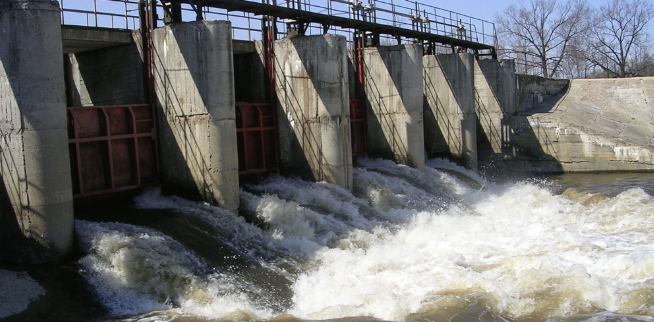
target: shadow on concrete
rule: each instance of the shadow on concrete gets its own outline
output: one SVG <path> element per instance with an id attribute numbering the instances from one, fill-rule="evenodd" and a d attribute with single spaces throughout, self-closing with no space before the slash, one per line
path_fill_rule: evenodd
<path id="1" fill-rule="evenodd" d="M 438 68 L 444 77 L 451 97 L 456 101 L 456 113 L 450 112 L 448 116 L 448 108 L 442 100 L 436 89 L 437 85 L 432 73 L 425 68 L 423 75 L 424 91 L 425 135 L 425 149 L 429 158 L 447 158 L 463 166 L 467 165 L 463 159 L 464 153 L 464 142 L 469 134 L 465 130 L 466 124 L 477 121 L 474 119 L 474 114 L 463 110 L 464 102 L 460 96 L 464 94 L 455 90 L 455 84 L 457 83 L 457 74 L 466 68 L 458 53 L 455 62 L 455 68 L 443 68 L 447 64 L 451 64 L 452 60 L 445 60 L 444 57 L 450 57 L 450 55 L 434 55 L 437 63 L 433 68 Z M 430 98 L 435 99 L 433 106 Z M 458 80 L 460 82 L 465 80 Z"/>
<path id="2" fill-rule="evenodd" d="M 48 68 L 53 69 L 61 62 L 46 61 L 36 68 L 27 64 L 23 60 L 35 63 L 37 59 L 32 57 L 23 57 L 27 54 L 38 54 L 40 59 L 52 53 L 51 44 L 43 39 L 61 34 L 55 27 L 43 31 L 47 35 L 39 35 L 38 39 L 20 42 L 15 35 L 29 35 L 12 29 L 19 27 L 21 23 L 4 23 L 12 19 L 27 24 L 28 18 L 11 12 L 0 12 L 4 28 L 3 34 L 8 40 L 3 40 L 0 49 L 0 75 L 5 83 L 0 82 L 0 104 L 3 110 L 0 120 L 0 261 L 35 263 L 56 260 L 64 254 L 57 254 L 53 249 L 49 249 L 43 233 L 55 233 L 50 231 L 41 232 L 37 229 L 45 229 L 43 222 L 49 220 L 42 211 L 49 205 L 35 205 L 35 202 L 30 203 L 30 197 L 44 196 L 43 190 L 60 184 L 51 180 L 44 180 L 42 174 L 47 174 L 51 165 L 42 158 L 43 148 L 25 147 L 24 135 L 28 132 L 32 137 L 31 143 L 40 142 L 53 142 L 48 138 L 53 121 L 45 118 L 44 104 L 50 104 L 39 100 L 54 98 L 49 92 L 40 92 L 45 88 L 41 83 L 56 72 L 52 71 L 48 75 Z M 38 21 L 35 30 L 41 32 L 52 20 L 44 19 L 42 23 Z M 44 42 L 34 50 L 26 50 L 26 44 L 36 45 L 37 40 Z M 44 74 L 38 74 L 37 68 L 44 68 Z M 26 157 L 31 158 L 31 165 L 26 165 Z M 37 186 L 34 182 L 35 178 L 42 179 Z M 32 220 L 39 220 L 39 224 L 32 224 Z M 54 113 L 47 116 L 59 116 Z"/>
<path id="3" fill-rule="evenodd" d="M 268 103 L 267 100 L 265 81 L 265 67 L 258 54 L 256 53 L 243 53 L 239 54 L 234 54 L 234 75 L 235 97 L 235 102 L 254 103 Z"/>
<path id="4" fill-rule="evenodd" d="M 142 104 L 147 103 L 144 91 L 144 82 L 142 70 L 143 62 L 136 43 L 112 47 L 64 55 L 68 106 L 90 106 L 136 104 Z"/>
<path id="5" fill-rule="evenodd" d="M 290 83 L 286 82 L 286 77 L 283 68 L 285 67 L 276 52 L 273 58 L 275 85 L 275 98 L 279 143 L 278 147 L 280 163 L 280 174 L 285 175 L 296 175 L 305 180 L 314 181 L 320 181 L 323 173 L 313 173 L 309 159 L 318 161 L 322 159 L 321 139 L 319 133 L 315 133 L 312 126 L 313 116 L 303 114 L 304 109 L 300 102 L 299 96 L 308 93 L 296 93 Z M 282 105 L 290 106 L 288 114 L 283 110 Z M 284 98 L 290 102 L 282 102 L 279 93 L 283 93 Z M 295 127 L 301 127 L 301 136 L 299 137 Z M 304 72 L 308 72 L 303 60 Z M 307 78 L 311 78 L 316 75 L 307 74 Z M 318 171 L 323 170 L 318 165 Z"/>
<path id="6" fill-rule="evenodd" d="M 372 65 L 364 53 L 364 67 L 366 98 L 367 147 L 368 156 L 374 158 L 381 158 L 391 160 L 402 164 L 411 165 L 415 162 L 409 159 L 408 143 L 400 140 L 402 136 L 400 132 L 405 129 L 397 127 L 395 115 L 409 112 L 403 111 L 397 111 L 397 104 L 392 101 L 398 99 L 403 103 L 401 78 L 404 71 L 400 67 L 395 65 L 396 61 L 402 62 L 400 50 L 406 47 L 402 46 L 383 46 L 377 47 L 385 67 L 381 70 L 380 66 Z M 379 81 L 387 79 L 392 81 L 395 86 L 391 89 L 384 87 L 391 84 L 378 84 L 378 78 L 373 76 L 380 76 Z M 382 50 L 391 54 L 381 54 Z"/>
<path id="7" fill-rule="evenodd" d="M 540 126 L 533 128 L 528 117 L 533 113 L 511 114 L 501 108 L 507 104 L 502 97 L 500 83 L 496 78 L 495 71 L 485 68 L 484 65 L 479 65 L 482 74 L 490 88 L 495 101 L 494 105 L 500 107 L 499 111 L 492 110 L 483 100 L 475 88 L 476 109 L 478 116 L 478 137 L 479 159 L 485 171 L 493 171 L 506 170 L 517 171 L 521 170 L 543 172 L 563 172 L 563 168 L 556 155 L 556 151 L 549 149 L 557 139 L 549 136 Z M 558 100 L 553 98 L 537 110 L 548 111 L 556 106 Z"/>
<path id="8" fill-rule="evenodd" d="M 210 166 L 206 163 L 204 154 L 209 152 L 198 149 L 200 138 L 196 137 L 196 132 L 194 128 L 197 124 L 193 121 L 193 117 L 186 117 L 189 112 L 184 110 L 184 105 L 188 102 L 187 93 L 179 93 L 175 86 L 170 85 L 179 80 L 175 77 L 175 73 L 187 73 L 192 76 L 193 84 L 198 91 L 202 90 L 198 76 L 206 74 L 208 70 L 191 70 L 192 66 L 189 62 L 207 58 L 202 56 L 207 54 L 202 41 L 196 41 L 200 46 L 183 46 L 187 39 L 181 39 L 175 31 L 175 26 L 171 26 L 171 34 L 176 42 L 184 61 L 184 65 L 177 68 L 171 68 L 166 60 L 166 53 L 160 52 L 157 45 L 152 47 L 153 73 L 156 94 L 155 111 L 157 118 L 157 125 L 161 183 L 161 189 L 164 194 L 177 195 L 192 200 L 203 200 L 218 204 L 211 191 L 212 187 L 211 177 L 206 176 L 210 171 Z M 193 178 L 191 181 L 179 178 Z M 194 23 L 183 23 L 185 25 Z"/>
<path id="9" fill-rule="evenodd" d="M 423 99 L 425 124 L 425 148 L 428 158 L 443 158 L 454 159 L 453 151 L 461 151 L 461 142 L 457 136 L 457 131 L 451 119 L 447 115 L 443 107 L 444 105 L 440 98 L 435 91 L 435 86 L 430 73 L 424 73 L 423 77 L 425 84 Z M 431 106 L 429 97 L 436 99 L 435 106 Z"/>
<path id="10" fill-rule="evenodd" d="M 347 52 L 345 46 L 340 50 L 336 50 L 340 44 L 346 45 L 344 41 L 335 40 L 331 42 L 322 35 L 318 36 L 301 36 L 288 38 L 302 64 L 302 78 L 312 85 L 313 91 L 298 93 L 287 79 L 295 78 L 294 81 L 298 81 L 298 76 L 286 74 L 286 66 L 276 52 L 274 58 L 276 89 L 287 101 L 283 103 L 277 94 L 277 110 L 279 145 L 282 174 L 297 175 L 306 180 L 315 181 L 326 181 L 339 180 L 340 176 L 332 170 L 333 167 L 348 166 L 351 162 L 350 128 L 349 90 L 347 70 Z M 332 149 L 323 145 L 328 144 L 342 144 L 341 156 L 346 159 L 340 165 L 325 155 L 325 149 Z M 305 51 L 314 51 L 314 48 L 326 48 L 326 62 L 313 58 L 308 60 Z M 343 77 L 344 84 L 338 80 L 334 83 L 330 83 L 334 79 L 328 79 L 321 74 L 334 73 Z M 334 142 L 327 142 L 323 136 L 334 133 L 338 136 Z M 338 71 L 330 71 L 331 65 L 324 65 L 327 63 L 337 62 Z M 312 99 L 311 95 L 316 95 L 319 101 L 313 106 L 308 106 Z M 323 132 L 327 127 L 338 126 L 336 131 Z M 309 37 L 314 44 L 309 48 L 305 42 Z M 287 112 L 281 107 L 287 106 Z M 345 121 L 348 126 L 342 126 Z M 308 83 L 304 87 L 309 88 Z"/>
<path id="11" fill-rule="evenodd" d="M 1 229 L 0 238 L 0 263 L 5 262 L 21 262 L 30 263 L 48 253 L 48 249 L 34 240 L 35 239 L 26 238 L 25 233 L 30 234 L 29 227 L 23 227 L 23 219 L 21 215 L 17 214 L 15 210 L 12 206 L 13 202 L 7 190 L 9 188 L 14 196 L 20 195 L 20 191 L 15 183 L 17 182 L 15 178 L 4 178 L 0 173 L 0 180 L 2 183 L 0 186 L 0 225 Z M 3 167 L 14 162 L 8 159 L 4 153 L 2 156 Z"/>

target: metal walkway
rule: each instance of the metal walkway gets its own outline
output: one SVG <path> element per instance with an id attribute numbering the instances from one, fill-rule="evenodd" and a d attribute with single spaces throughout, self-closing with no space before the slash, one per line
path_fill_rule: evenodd
<path id="1" fill-rule="evenodd" d="M 350 42 L 356 37 L 364 35 L 370 39 L 367 45 L 388 45 L 413 42 L 420 42 L 428 49 L 437 45 L 442 53 L 452 50 L 473 52 L 479 56 L 495 56 L 496 35 L 494 23 L 412 0 L 362 0 L 368 3 L 356 0 L 143 0 L 96 0 L 73 3 L 69 0 L 61 0 L 62 14 L 62 24 L 125 29 L 139 29 L 138 4 L 143 3 L 154 13 L 155 21 L 170 23 L 203 19 L 232 21 L 233 39 L 248 40 L 263 39 L 264 27 L 274 25 L 278 33 L 316 34 L 329 33 L 345 34 Z"/>
<path id="2" fill-rule="evenodd" d="M 462 18 L 455 22 L 454 19 L 438 15 L 439 8 L 414 2 L 404 2 L 414 5 L 414 9 L 391 2 L 378 1 L 374 0 L 365 5 L 359 1 L 328 0 L 323 1 L 323 5 L 313 5 L 305 1 L 299 0 L 287 2 L 286 6 L 242 0 L 172 0 L 168 6 L 172 8 L 177 3 L 186 3 L 196 10 L 203 9 L 196 2 L 201 2 L 202 6 L 250 13 L 255 15 L 270 16 L 287 20 L 288 24 L 296 25 L 299 33 L 303 35 L 309 24 L 316 24 L 321 25 L 325 33 L 333 26 L 365 32 L 375 35 L 382 34 L 397 38 L 401 37 L 420 41 L 426 43 L 436 43 L 453 47 L 470 49 L 478 53 L 485 49 L 490 56 L 495 54 L 495 31 L 491 29 L 487 35 L 485 30 L 478 31 L 472 20 L 464 22 Z M 493 45 L 484 43 L 484 40 L 491 40 Z M 337 9 L 346 5 L 347 10 Z"/>

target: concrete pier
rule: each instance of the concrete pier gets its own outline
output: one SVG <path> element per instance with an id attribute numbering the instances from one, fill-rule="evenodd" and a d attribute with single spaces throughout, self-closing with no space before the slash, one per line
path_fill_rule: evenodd
<path id="1" fill-rule="evenodd" d="M 424 75 L 425 148 L 429 158 L 442 157 L 449 157 L 459 161 L 468 169 L 477 169 L 477 116 L 475 111 L 474 74 L 474 55 L 465 53 L 458 54 L 427 55 L 423 57 Z"/>
<path id="2" fill-rule="evenodd" d="M 278 105 L 277 111 L 281 169 L 283 173 L 294 173 L 318 181 L 324 181 L 336 184 L 346 189 L 352 189 L 352 157 L 350 140 L 349 107 L 349 90 L 346 39 L 342 36 L 331 35 L 318 35 L 320 36 L 292 37 L 276 41 L 274 45 L 276 90 Z"/>
<path id="3" fill-rule="evenodd" d="M 228 21 L 201 21 L 177 24 L 157 29 L 153 31 L 156 91 L 158 102 L 157 106 L 162 189 L 164 193 L 174 194 L 193 199 L 200 199 L 233 211 L 239 208 L 239 187 L 235 115 L 234 82 L 231 25 Z"/>
<path id="4" fill-rule="evenodd" d="M 515 62 L 512 60 L 480 60 L 475 62 L 475 75 L 476 109 L 480 124 L 478 138 L 479 142 L 478 147 L 481 155 L 487 156 L 501 153 L 508 148 L 508 144 L 509 138 L 505 130 L 506 116 L 513 114 L 516 110 L 515 102 L 516 98 L 516 91 Z"/>
<path id="5" fill-rule="evenodd" d="M 62 259 L 70 250 L 73 244 L 74 225 L 70 163 L 67 148 L 68 144 L 65 87 L 61 37 L 60 14 L 57 2 L 46 0 L 7 0 L 0 3 L 0 115 L 0 174 L 3 183 L 0 188 L 0 261 L 44 262 Z"/>
<path id="6" fill-rule="evenodd" d="M 421 45 L 413 45 L 385 46 L 364 49 L 364 66 L 367 118 L 367 147 L 369 156 L 390 159 L 396 162 L 424 170 L 425 157 L 424 148 L 423 110 L 423 49 Z"/>

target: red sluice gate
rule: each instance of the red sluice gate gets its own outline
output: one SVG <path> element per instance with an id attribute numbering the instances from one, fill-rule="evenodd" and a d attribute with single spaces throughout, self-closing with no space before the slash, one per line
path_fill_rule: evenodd
<path id="1" fill-rule="evenodd" d="M 152 106 L 147 104 L 132 105 L 77 107 L 68 107 L 68 121 L 69 149 L 73 180 L 73 189 L 74 197 L 84 197 L 155 185 L 159 183 L 155 120 Z"/>
<path id="2" fill-rule="evenodd" d="M 269 172 L 278 170 L 277 139 L 277 131 L 275 114 L 271 104 L 262 103 L 260 104 L 236 104 L 236 117 L 239 175 L 251 174 Z"/>
<path id="3" fill-rule="evenodd" d="M 365 108 L 362 99 L 350 99 L 350 123 L 352 151 L 352 156 L 365 156 L 367 148 L 366 147 Z"/>

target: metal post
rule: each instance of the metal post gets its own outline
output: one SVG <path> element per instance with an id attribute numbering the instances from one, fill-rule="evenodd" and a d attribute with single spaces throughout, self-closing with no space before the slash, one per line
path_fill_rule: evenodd
<path id="1" fill-rule="evenodd" d="M 125 8 L 125 29 L 129 29 L 128 14 L 128 12 L 127 1 L 124 2 Z M 112 20 L 113 22 L 113 17 Z"/>

